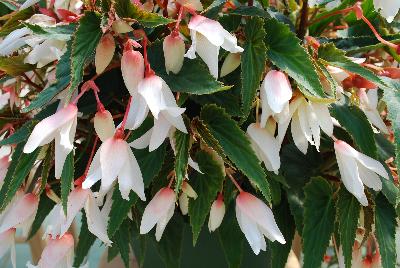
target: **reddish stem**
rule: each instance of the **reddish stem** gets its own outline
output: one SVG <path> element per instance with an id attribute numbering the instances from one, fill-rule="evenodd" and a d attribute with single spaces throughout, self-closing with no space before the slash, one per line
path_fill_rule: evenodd
<path id="1" fill-rule="evenodd" d="M 243 192 L 243 190 L 239 185 L 237 182 L 230 173 L 231 172 L 226 172 L 227 175 L 235 186 L 239 191 L 239 192 Z"/>
<path id="2" fill-rule="evenodd" d="M 370 22 L 364 15 L 361 15 L 361 19 L 365 22 L 374 34 L 375 36 L 381 43 L 393 48 L 397 50 L 398 46 L 397 45 L 390 42 L 382 38 L 378 32 L 377 32 L 375 28 Z"/>
<path id="3" fill-rule="evenodd" d="M 172 36 L 176 37 L 177 36 L 179 35 L 179 31 L 180 21 L 181 23 L 184 8 L 185 7 L 181 6 L 180 5 L 177 19 L 173 32 L 172 30 Z"/>
<path id="4" fill-rule="evenodd" d="M 147 47 L 147 43 L 148 41 L 147 36 L 143 36 L 142 42 L 144 58 L 145 72 L 145 77 L 148 77 L 155 74 L 153 70 L 152 70 L 148 61 Z"/>

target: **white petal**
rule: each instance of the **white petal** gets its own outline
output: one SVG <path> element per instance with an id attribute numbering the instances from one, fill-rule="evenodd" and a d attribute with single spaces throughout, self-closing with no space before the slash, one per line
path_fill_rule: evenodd
<path id="1" fill-rule="evenodd" d="M 106 140 L 114 135 L 115 131 L 115 127 L 113 119 L 111 113 L 107 110 L 103 110 L 105 111 L 99 111 L 95 114 L 94 121 L 94 127 L 98 136 L 99 136 L 100 140 L 104 142 Z"/>
<path id="2" fill-rule="evenodd" d="M 383 15 L 390 24 L 394 19 L 400 8 L 400 3 L 399 1 L 383 0 L 374 0 L 374 5 L 376 10 L 380 9 L 380 13 Z"/>
<path id="3" fill-rule="evenodd" d="M 63 167 L 67 156 L 73 149 L 73 142 L 76 130 L 77 122 L 76 116 L 72 121 L 62 127 L 59 131 L 60 131 L 55 137 L 55 175 L 56 179 L 60 179 L 62 174 Z"/>
<path id="4" fill-rule="evenodd" d="M 300 125 L 300 121 L 299 118 L 298 113 L 295 113 L 292 119 L 291 127 L 291 131 L 292 137 L 297 148 L 304 154 L 308 153 L 307 152 L 308 146 L 308 142 L 304 134 Z"/>
<path id="5" fill-rule="evenodd" d="M 74 245 L 74 240 L 72 234 L 66 233 L 65 235 L 57 239 L 49 239 L 47 244 L 42 253 L 40 261 L 39 259 L 38 267 L 42 268 L 46 267 L 47 268 L 53 268 L 66 267 L 72 256 Z"/>
<path id="6" fill-rule="evenodd" d="M 174 126 L 175 127 L 179 130 L 184 133 L 188 133 L 184 122 L 182 116 L 180 115 L 176 116 L 170 114 L 175 112 L 173 110 L 177 111 L 177 109 L 179 109 L 178 112 L 179 113 L 184 113 L 182 112 L 186 109 L 183 108 L 168 108 L 168 110 L 166 110 L 162 111 L 162 117 L 170 123 L 170 125 Z"/>
<path id="7" fill-rule="evenodd" d="M 222 34 L 224 37 L 224 41 L 222 45 L 221 46 L 223 49 L 232 53 L 236 53 L 243 52 L 244 50 L 244 49 L 237 45 L 237 40 L 236 36 L 232 35 L 227 31 L 224 29 L 223 28 Z"/>
<path id="8" fill-rule="evenodd" d="M 154 117 L 157 119 L 160 111 L 161 110 L 165 107 L 163 98 L 162 93 L 163 80 L 157 76 L 155 75 L 151 75 L 153 76 L 147 77 L 140 82 L 138 86 L 138 91 L 141 96 L 145 99 L 148 106 Z"/>
<path id="9" fill-rule="evenodd" d="M 212 204 L 210 211 L 210 213 L 208 225 L 209 231 L 212 232 L 216 230 L 221 224 L 224 216 L 225 214 L 225 205 L 222 199 L 216 199 Z"/>
<path id="10" fill-rule="evenodd" d="M 168 212 L 168 211 L 175 202 L 175 194 L 173 190 L 169 188 L 161 188 L 156 194 L 146 207 L 142 217 L 140 228 L 140 234 L 145 234 L 149 232 L 161 218 L 165 216 Z"/>
<path id="11" fill-rule="evenodd" d="M 163 47 L 165 62 L 165 66 L 167 74 L 168 74 L 170 70 L 172 72 L 176 74 L 181 70 L 183 64 L 185 51 L 185 45 L 183 39 L 178 35 L 174 36 L 171 34 L 166 37 L 165 38 L 163 42 Z"/>
<path id="12" fill-rule="evenodd" d="M 100 149 L 98 149 L 90 165 L 89 169 L 88 174 L 85 180 L 82 184 L 82 188 L 84 189 L 88 189 L 89 188 L 102 178 L 101 168 L 100 163 Z"/>
<path id="13" fill-rule="evenodd" d="M 101 39 L 98 44 L 96 48 L 95 60 L 96 72 L 98 74 L 102 73 L 104 71 L 111 61 L 114 55 L 115 47 L 115 42 L 113 37 L 110 33 L 106 33 Z"/>
<path id="14" fill-rule="evenodd" d="M 304 100 L 303 104 L 298 107 L 298 111 L 297 112 L 301 129 L 305 137 L 310 143 L 310 144 L 314 144 L 314 142 L 312 136 L 311 128 L 308 116 L 307 109 L 307 104 Z"/>
<path id="15" fill-rule="evenodd" d="M 179 206 L 183 215 L 187 215 L 188 214 L 189 204 L 189 199 L 187 195 L 183 193 L 179 196 Z"/>
<path id="16" fill-rule="evenodd" d="M 333 124 L 329 111 L 328 107 L 326 104 L 318 103 L 312 103 L 312 106 L 314 111 L 317 115 L 318 120 L 320 127 L 328 136 L 332 136 L 333 134 Z"/>
<path id="17" fill-rule="evenodd" d="M 56 135 L 57 135 L 60 128 L 67 124 L 76 117 L 77 113 L 77 107 L 71 104 L 66 107 L 60 110 L 51 116 L 46 118 L 37 124 L 29 137 L 27 142 L 24 147 L 24 153 L 30 153 L 34 151 L 38 147 L 48 143 L 53 140 Z"/>
<path id="18" fill-rule="evenodd" d="M 207 65 L 212 76 L 214 76 L 217 80 L 218 76 L 218 59 L 219 51 L 220 47 L 215 45 L 210 42 L 207 38 L 200 34 L 197 34 L 197 40 L 196 51 L 198 54 L 206 64 Z"/>
<path id="19" fill-rule="evenodd" d="M 196 58 L 197 39 L 197 32 L 193 30 L 190 30 L 191 39 L 192 43 L 190 47 L 184 56 L 190 59 L 192 59 Z"/>
<path id="20" fill-rule="evenodd" d="M 85 204 L 85 210 L 87 221 L 89 231 L 97 237 L 107 245 L 111 245 L 113 243 L 112 242 L 109 238 L 107 232 L 107 222 L 106 218 L 102 215 L 99 209 L 96 204 L 96 202 L 93 197 L 90 193 Z"/>
<path id="21" fill-rule="evenodd" d="M 265 90 L 267 98 L 268 103 L 271 109 L 274 113 L 278 113 L 282 111 L 286 103 L 290 100 L 292 96 L 292 92 L 290 84 L 285 74 L 279 71 L 272 70 L 267 73 L 265 79 L 264 87 L 260 90 Z"/>
<path id="22" fill-rule="evenodd" d="M 199 33 L 206 38 L 209 42 L 215 46 L 216 46 L 220 47 L 224 42 L 225 37 L 223 31 L 225 31 L 219 22 L 215 21 L 199 15 L 197 15 L 192 17 L 188 25 L 189 30 L 194 30 Z M 199 37 L 199 35 L 196 36 Z M 199 45 L 198 43 L 197 46 Z"/>
<path id="23" fill-rule="evenodd" d="M 197 199 L 198 195 L 197 194 L 194 190 L 190 185 L 190 184 L 185 181 L 182 184 L 182 192 L 186 194 L 189 197 L 195 199 Z"/>
<path id="24" fill-rule="evenodd" d="M 169 131 L 171 127 L 171 125 L 169 121 L 164 117 L 162 113 L 161 113 L 158 119 L 154 119 L 154 125 L 151 136 L 150 141 L 149 147 L 149 151 L 152 151 L 158 148 L 164 141 L 168 136 Z"/>
<path id="25" fill-rule="evenodd" d="M 130 143 L 129 144 L 132 148 L 139 149 L 143 149 L 149 146 L 151 138 L 153 128 L 152 128 L 149 130 L 144 134 L 140 137 L 136 139 Z"/>
<path id="26" fill-rule="evenodd" d="M 13 228 L 8 230 L 7 230 L 4 232 L 0 233 L 0 242 L 1 240 L 0 247 L 0 259 L 7 253 L 10 248 L 15 247 L 14 243 L 15 235 L 16 230 Z M 12 260 L 14 268 L 16 267 L 15 263 L 15 259 L 13 260 Z"/>
<path id="27" fill-rule="evenodd" d="M 308 102 L 306 107 L 306 111 L 309 124 L 313 138 L 314 144 L 316 147 L 319 152 L 320 140 L 320 128 L 319 123 L 318 116 L 313 109 L 313 106 Z"/>
<path id="28" fill-rule="evenodd" d="M 119 187 L 121 194 L 122 198 L 129 200 L 129 196 L 130 190 L 133 190 L 139 197 L 144 202 L 146 199 L 144 192 L 144 184 L 142 174 L 140 168 L 136 159 L 133 153 L 129 147 L 127 147 L 128 158 L 121 170 L 118 176 Z"/>
<path id="29" fill-rule="evenodd" d="M 156 235 L 156 241 L 160 241 L 163 233 L 166 227 L 166 226 L 172 217 L 174 213 L 175 206 L 173 203 L 168 209 L 166 214 L 162 217 L 161 217 L 157 223 L 155 237 Z"/>
<path id="30" fill-rule="evenodd" d="M 65 225 L 66 217 L 64 214 L 63 208 L 61 203 L 57 203 L 50 212 L 47 217 L 47 220 L 48 224 L 45 232 L 43 236 L 43 239 L 49 235 L 54 239 L 61 234 L 61 228 L 64 223 Z"/>
<path id="31" fill-rule="evenodd" d="M 146 100 L 139 94 L 134 94 L 134 96 L 132 96 L 132 100 L 128 114 L 126 124 L 124 128 L 133 130 L 138 128 L 143 122 L 146 118 L 148 114 L 149 109 L 147 105 Z"/>
<path id="32" fill-rule="evenodd" d="M 66 220 L 62 226 L 61 227 L 61 231 L 60 236 L 64 235 L 68 230 L 77 214 L 79 213 L 84 206 L 91 190 L 83 189 L 80 187 L 76 187 L 75 189 L 71 191 L 68 197 L 67 206 L 67 216 Z"/>
<path id="33" fill-rule="evenodd" d="M 360 178 L 364 184 L 368 187 L 373 189 L 376 191 L 380 191 L 382 188 L 382 184 L 381 180 L 377 174 L 370 170 L 366 168 L 362 165 L 361 164 L 357 164 L 357 166 Z"/>

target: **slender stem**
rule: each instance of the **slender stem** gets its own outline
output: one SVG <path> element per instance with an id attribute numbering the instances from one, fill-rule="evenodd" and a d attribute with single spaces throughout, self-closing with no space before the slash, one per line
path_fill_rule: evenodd
<path id="1" fill-rule="evenodd" d="M 88 173 L 90 166 L 91 163 L 93 159 L 95 150 L 99 139 L 99 138 L 96 134 L 95 139 L 91 152 L 88 162 L 88 163 L 85 169 L 84 176 L 86 177 Z"/>
<path id="2" fill-rule="evenodd" d="M 125 125 L 126 125 L 127 118 L 130 108 L 130 107 L 132 100 L 132 96 L 130 96 L 126 109 L 123 120 L 120 126 L 116 131 L 115 136 L 117 138 L 123 138 L 124 134 Z"/>
<path id="3" fill-rule="evenodd" d="M 177 19 L 174 29 L 172 33 L 174 37 L 175 36 L 179 35 L 179 31 L 180 21 L 181 23 L 184 8 L 185 7 L 181 6 L 180 5 Z"/>
<path id="4" fill-rule="evenodd" d="M 368 26 L 374 34 L 375 36 L 381 43 L 386 45 L 397 50 L 398 46 L 397 45 L 390 42 L 382 38 L 375 28 L 370 22 L 363 14 L 361 17 L 361 18 Z"/>
<path id="5" fill-rule="evenodd" d="M 147 47 L 147 43 L 148 41 L 147 36 L 143 36 L 142 42 L 144 58 L 145 72 L 145 77 L 147 77 L 153 75 L 154 75 L 154 71 L 152 70 L 148 61 Z"/>
<path id="6" fill-rule="evenodd" d="M 316 23 L 321 21 L 332 16 L 346 14 L 352 11 L 353 11 L 353 7 L 350 7 L 345 9 L 333 11 L 329 13 L 315 19 L 308 23 L 308 27 L 309 26 Z"/>
<path id="7" fill-rule="evenodd" d="M 175 176 L 172 176 L 169 182 L 168 187 L 169 188 L 171 188 L 173 182 L 175 178 Z"/>
<path id="8" fill-rule="evenodd" d="M 226 173 L 227 175 L 235 186 L 239 191 L 239 192 L 243 192 L 243 190 L 239 185 L 232 175 L 229 170 L 226 170 Z"/>
<path id="9" fill-rule="evenodd" d="M 163 3 L 163 16 L 167 18 L 168 18 L 168 0 L 164 0 Z"/>
<path id="10" fill-rule="evenodd" d="M 43 87 L 40 86 L 35 83 L 34 83 L 25 73 L 21 75 L 24 77 L 24 80 L 21 80 L 27 84 L 31 85 L 32 86 L 41 91 L 42 89 L 43 91 Z"/>

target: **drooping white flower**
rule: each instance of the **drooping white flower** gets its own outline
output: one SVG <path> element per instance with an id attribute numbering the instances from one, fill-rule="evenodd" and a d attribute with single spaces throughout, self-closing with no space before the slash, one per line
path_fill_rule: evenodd
<path id="1" fill-rule="evenodd" d="M 37 64 L 37 68 L 40 68 L 56 60 L 59 60 L 64 53 L 65 49 L 65 41 L 54 39 L 47 39 L 40 43 L 37 43 L 36 40 L 32 43 L 28 40 L 25 42 L 33 48 L 29 53 L 24 60 L 25 63 L 33 64 Z"/>
<path id="2" fill-rule="evenodd" d="M 364 191 L 364 185 L 378 191 L 382 189 L 382 183 L 379 177 L 380 176 L 386 179 L 390 179 L 383 165 L 378 161 L 368 156 L 357 151 L 344 141 L 338 140 L 334 142 L 334 147 L 340 174 L 344 185 L 349 192 L 355 196 L 360 203 L 364 206 L 368 206 L 368 201 Z"/>
<path id="3" fill-rule="evenodd" d="M 124 50 L 121 60 L 121 70 L 123 78 L 125 85 L 132 97 L 136 97 L 135 96 L 137 92 L 137 87 L 139 83 L 144 77 L 144 59 L 141 53 L 137 51 L 130 49 L 126 49 L 128 50 Z"/>
<path id="4" fill-rule="evenodd" d="M 188 25 L 192 41 L 192 45 L 184 56 L 194 60 L 196 52 L 200 56 L 207 65 L 212 75 L 216 78 L 218 78 L 218 58 L 220 47 L 232 53 L 242 52 L 244 49 L 237 45 L 237 38 L 224 29 L 219 22 L 207 18 L 200 15 L 194 15 L 191 19 Z"/>
<path id="5" fill-rule="evenodd" d="M 10 249 L 11 261 L 13 268 L 16 268 L 16 260 L 15 241 L 15 237 L 16 229 L 12 228 L 0 233 L 0 242 L 1 240 L 0 247 L 0 260 Z"/>
<path id="6" fill-rule="evenodd" d="M 265 128 L 261 128 L 259 124 L 253 123 L 248 126 L 247 130 L 247 134 L 250 138 L 251 144 L 258 157 L 266 166 L 267 170 L 275 172 L 277 174 L 280 167 L 280 158 L 279 153 L 280 149 L 280 145 L 276 139 L 273 135 L 274 134 L 270 132 Z"/>
<path id="7" fill-rule="evenodd" d="M 36 214 L 39 202 L 38 198 L 35 194 L 29 193 L 24 195 L 20 191 L 17 195 L 7 207 L 4 212 L 0 216 L 0 234 L 12 228 L 22 228 L 23 235 L 26 236 L 28 233 Z"/>
<path id="8" fill-rule="evenodd" d="M 70 192 L 68 197 L 67 208 L 67 214 L 66 218 L 61 204 L 56 205 L 49 214 L 49 221 L 50 223 L 45 233 L 48 234 L 54 239 L 58 236 L 63 236 L 68 230 L 77 214 L 84 208 L 89 231 L 97 237 L 107 245 L 112 243 L 107 234 L 107 219 L 102 214 L 95 201 L 92 191 L 89 189 L 83 189 L 80 185 Z"/>
<path id="9" fill-rule="evenodd" d="M 141 200 L 145 200 L 143 177 L 137 161 L 131 149 L 126 141 L 121 138 L 113 136 L 104 141 L 97 151 L 90 166 L 86 180 L 85 180 L 82 185 L 83 190 L 89 188 L 98 181 L 101 180 L 100 194 L 106 194 L 112 187 L 114 181 L 118 178 L 119 189 L 121 193 L 122 198 L 129 200 L 129 194 L 131 189 L 138 195 Z"/>
<path id="10" fill-rule="evenodd" d="M 376 10 L 380 10 L 379 11 L 383 17 L 385 17 L 388 22 L 391 23 L 394 19 L 398 12 L 400 8 L 400 1 L 392 0 L 373 0 L 374 6 Z"/>
<path id="11" fill-rule="evenodd" d="M 182 184 L 182 192 L 179 197 L 179 204 L 181 211 L 183 215 L 187 215 L 188 214 L 189 204 L 189 198 L 197 199 L 198 195 L 197 194 L 191 186 L 185 181 Z"/>
<path id="12" fill-rule="evenodd" d="M 60 179 L 65 160 L 67 156 L 73 149 L 73 145 L 77 122 L 77 114 L 78 110 L 75 104 L 70 104 L 43 120 L 36 125 L 28 139 L 28 140 L 24 147 L 23 152 L 26 153 L 32 153 L 37 147 L 50 143 L 54 138 L 55 142 L 55 178 Z"/>
<path id="13" fill-rule="evenodd" d="M 272 70 L 268 72 L 263 81 L 260 88 L 260 95 L 262 111 L 261 118 L 261 127 L 265 127 L 267 121 L 270 116 L 277 116 L 284 117 L 289 111 L 289 101 L 292 96 L 292 90 L 289 81 L 283 72 Z"/>
<path id="14" fill-rule="evenodd" d="M 106 33 L 100 40 L 96 48 L 95 60 L 96 72 L 98 74 L 102 73 L 110 63 L 114 55 L 115 47 L 115 43 L 114 38 L 110 33 Z"/>
<path id="15" fill-rule="evenodd" d="M 211 206 L 209 219 L 208 224 L 209 231 L 212 232 L 216 230 L 221 224 L 224 216 L 225 214 L 225 204 L 223 200 L 223 196 L 220 192 L 217 198 L 214 202 L 213 202 Z"/>
<path id="16" fill-rule="evenodd" d="M 179 36 L 181 35 L 177 34 L 172 33 L 166 37 L 165 38 L 163 42 L 163 48 L 165 63 L 165 68 L 168 75 L 170 71 L 177 75 L 181 69 L 183 64 L 185 51 L 185 45 L 183 39 Z"/>
<path id="17" fill-rule="evenodd" d="M 115 128 L 114 122 L 111 113 L 107 110 L 100 110 L 95 114 L 94 121 L 94 126 L 96 133 L 100 139 L 103 142 L 114 135 L 116 129 Z"/>
<path id="18" fill-rule="evenodd" d="M 389 134 L 389 131 L 387 127 L 380 116 L 380 115 L 377 109 L 378 101 L 378 91 L 373 89 L 368 90 L 366 94 L 366 90 L 362 88 L 363 89 L 359 89 L 358 94 L 360 102 L 360 107 L 361 109 L 365 114 L 370 122 L 376 127 L 386 134 Z"/>
<path id="19" fill-rule="evenodd" d="M 229 53 L 225 59 L 221 68 L 220 77 L 223 77 L 232 72 L 237 68 L 240 66 L 241 61 L 241 57 L 240 53 Z"/>
<path id="20" fill-rule="evenodd" d="M 142 217 L 140 228 L 140 234 L 147 234 L 157 223 L 156 230 L 156 239 L 158 242 L 161 238 L 167 224 L 172 217 L 174 213 L 176 198 L 175 193 L 169 186 L 164 188 L 160 189 L 146 207 Z"/>
<path id="21" fill-rule="evenodd" d="M 46 246 L 43 251 L 40 259 L 37 265 L 32 265 L 29 261 L 27 264 L 27 268 L 51 268 L 68 267 L 72 267 L 73 262 L 74 242 L 74 237 L 69 233 L 65 233 L 62 237 L 58 237 L 54 239 L 49 238 Z"/>
<path id="22" fill-rule="evenodd" d="M 274 216 L 270 208 L 264 203 L 262 201 L 251 194 L 246 192 L 241 192 L 236 199 L 236 216 L 240 229 L 241 229 L 255 254 L 258 255 L 261 250 L 266 250 L 266 243 L 264 236 L 273 242 L 273 241 L 277 241 L 282 244 L 286 243 L 284 238 L 275 221 Z"/>

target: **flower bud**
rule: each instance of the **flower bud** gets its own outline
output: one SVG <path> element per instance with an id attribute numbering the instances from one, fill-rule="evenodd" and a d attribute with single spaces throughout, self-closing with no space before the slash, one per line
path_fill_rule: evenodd
<path id="1" fill-rule="evenodd" d="M 225 214 L 225 205 L 224 203 L 222 194 L 220 192 L 217 199 L 213 202 L 211 207 L 208 225 L 209 231 L 212 232 L 216 230 L 221 224 L 224 216 Z"/>
<path id="2" fill-rule="evenodd" d="M 103 72 L 109 64 L 111 61 L 113 57 L 115 49 L 115 42 L 113 36 L 109 33 L 103 36 L 100 41 L 96 48 L 95 63 L 96 69 L 96 73 L 99 74 Z"/>
<path id="3" fill-rule="evenodd" d="M 99 111 L 95 114 L 94 121 L 94 127 L 98 136 L 99 136 L 100 140 L 104 142 L 106 140 L 114 135 L 115 131 L 115 127 L 113 119 L 111 113 L 107 110 L 102 110 L 104 111 Z"/>
<path id="4" fill-rule="evenodd" d="M 181 70 L 183 64 L 185 51 L 185 46 L 184 42 L 180 36 L 178 35 L 170 34 L 164 39 L 163 46 L 164 55 L 166 72 L 169 73 L 170 71 L 176 74 Z"/>
<path id="5" fill-rule="evenodd" d="M 121 59 L 121 69 L 124 82 L 127 88 L 131 95 L 134 95 L 137 90 L 138 83 L 144 78 L 144 59 L 141 53 L 137 51 L 131 50 L 125 50 Z"/>
<path id="6" fill-rule="evenodd" d="M 224 62 L 221 68 L 220 78 L 221 77 L 225 76 L 228 74 L 232 72 L 238 67 L 240 66 L 241 60 L 240 53 L 229 53 Z"/>

